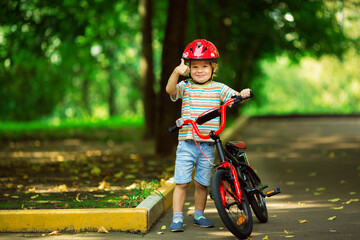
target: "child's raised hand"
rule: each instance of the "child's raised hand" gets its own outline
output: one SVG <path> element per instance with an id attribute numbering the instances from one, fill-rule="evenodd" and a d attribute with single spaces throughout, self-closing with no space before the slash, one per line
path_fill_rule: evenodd
<path id="1" fill-rule="evenodd" d="M 184 59 L 181 59 L 181 61 L 180 65 L 178 65 L 175 69 L 178 74 L 184 76 L 188 75 L 190 71 L 190 68 L 185 64 Z"/>
<path id="2" fill-rule="evenodd" d="M 237 95 L 243 97 L 241 98 L 250 97 L 251 89 L 247 88 L 245 89 L 244 89 L 239 93 L 235 95 Z M 246 102 L 250 99 L 245 99 L 247 100 L 243 100 L 242 103 Z"/>

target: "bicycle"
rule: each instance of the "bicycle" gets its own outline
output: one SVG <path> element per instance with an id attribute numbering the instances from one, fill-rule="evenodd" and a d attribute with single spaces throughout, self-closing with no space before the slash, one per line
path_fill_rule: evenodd
<path id="1" fill-rule="evenodd" d="M 260 178 L 255 172 L 249 163 L 245 152 L 246 144 L 241 141 L 228 141 L 223 148 L 219 135 L 226 125 L 226 108 L 231 105 L 239 103 L 244 100 L 253 97 L 252 91 L 250 97 L 244 98 L 236 95 L 217 108 L 205 112 L 199 116 L 196 120 L 179 118 L 176 122 L 176 126 L 169 128 L 170 133 L 180 130 L 184 125 L 190 124 L 198 136 L 203 139 L 213 139 L 215 144 L 220 163 L 214 166 L 216 170 L 212 178 L 212 183 L 210 195 L 214 202 L 221 219 L 230 232 L 239 238 L 246 238 L 251 235 L 253 227 L 253 220 L 250 205 L 258 220 L 262 223 L 268 222 L 268 213 L 265 201 L 265 197 L 270 197 L 280 193 L 280 188 L 275 188 L 264 193 L 264 189 L 269 185 L 262 185 Z M 197 125 L 201 125 L 210 120 L 217 117 L 221 118 L 219 130 L 204 134 L 200 132 Z"/>

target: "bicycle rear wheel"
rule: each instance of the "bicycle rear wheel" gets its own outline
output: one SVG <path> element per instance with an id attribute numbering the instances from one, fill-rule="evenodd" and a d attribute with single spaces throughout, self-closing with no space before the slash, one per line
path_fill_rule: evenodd
<path id="1" fill-rule="evenodd" d="M 262 223 L 266 223 L 268 220 L 268 213 L 265 201 L 265 199 L 260 193 L 255 191 L 255 192 L 249 194 L 248 199 L 252 209 L 256 216 L 258 220 Z M 261 184 L 256 179 L 250 176 L 250 173 L 245 173 L 247 177 L 248 182 L 252 188 L 256 188 Z"/>
<path id="2" fill-rule="evenodd" d="M 230 178 L 229 170 L 219 169 L 214 175 L 212 181 L 212 193 L 215 203 L 218 212 L 223 222 L 230 232 L 232 232 L 236 237 L 241 238 L 247 238 L 251 234 L 253 226 L 253 221 L 250 207 L 245 192 L 241 186 L 242 196 L 241 202 L 236 202 L 235 199 L 236 193 L 235 188 L 233 182 Z M 222 196 L 224 196 L 224 201 L 222 200 Z"/>

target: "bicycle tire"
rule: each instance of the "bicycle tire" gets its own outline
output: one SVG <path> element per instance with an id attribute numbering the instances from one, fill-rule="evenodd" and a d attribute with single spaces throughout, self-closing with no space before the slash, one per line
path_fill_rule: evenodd
<path id="1" fill-rule="evenodd" d="M 258 220 L 262 223 L 266 223 L 268 220 L 268 213 L 266 205 L 265 199 L 259 192 L 249 193 L 248 198 L 249 202 L 254 213 Z M 260 185 L 260 181 L 259 183 L 256 179 L 250 177 L 249 173 L 244 173 L 247 174 L 248 184 L 250 184 L 251 187 L 254 188 Z"/>
<path id="2" fill-rule="evenodd" d="M 254 193 L 249 197 L 249 201 L 254 213 L 258 220 L 262 223 L 266 223 L 268 220 L 268 214 L 266 205 L 264 197 L 259 193 Z"/>
<path id="3" fill-rule="evenodd" d="M 241 203 L 237 204 L 231 196 L 232 192 L 236 194 L 235 189 L 233 182 L 230 180 L 229 171 L 224 169 L 219 169 L 214 175 L 212 181 L 212 192 L 216 208 L 224 224 L 232 234 L 233 233 L 236 237 L 245 239 L 250 236 L 253 228 L 253 222 L 252 215 L 248 200 L 246 196 L 245 192 L 241 186 L 242 195 L 242 199 Z M 222 202 L 221 193 L 223 191 L 225 195 L 226 203 Z M 226 190 L 221 190 L 224 186 Z"/>

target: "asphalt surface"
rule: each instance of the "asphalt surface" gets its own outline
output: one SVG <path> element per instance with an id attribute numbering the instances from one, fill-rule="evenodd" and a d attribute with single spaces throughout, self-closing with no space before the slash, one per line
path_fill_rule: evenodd
<path id="1" fill-rule="evenodd" d="M 266 200 L 269 214 L 269 221 L 263 225 L 255 219 L 251 239 L 314 239 L 318 240 L 341 239 L 353 240 L 360 238 L 360 117 L 319 117 L 317 118 L 268 118 L 250 119 L 249 125 L 239 133 L 234 132 L 234 140 L 244 140 L 247 145 L 247 154 L 250 162 L 261 178 L 263 183 L 273 187 L 280 187 L 282 193 Z M 192 225 L 194 202 L 193 193 L 195 189 L 191 188 L 188 192 L 184 212 L 185 233 L 172 233 L 169 229 L 173 209 L 169 209 L 153 227 L 149 233 L 140 235 L 129 233 L 110 232 L 109 234 L 93 233 L 63 233 L 58 236 L 48 236 L 48 233 L 0 233 L 0 239 L 128 239 L 219 239 L 236 239 L 226 228 L 220 220 L 212 200 L 208 200 L 205 215 L 215 223 L 215 228 L 205 229 L 196 227 Z"/>

